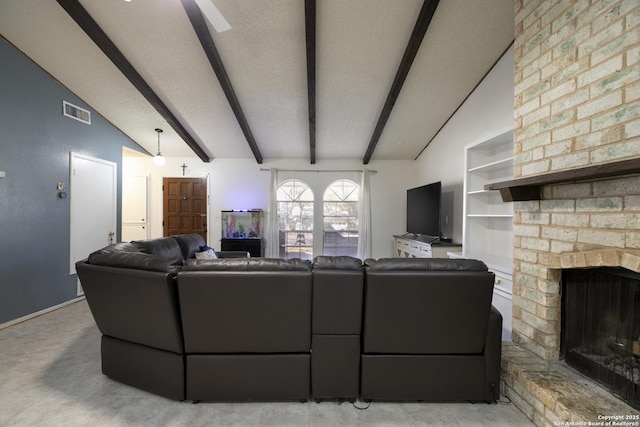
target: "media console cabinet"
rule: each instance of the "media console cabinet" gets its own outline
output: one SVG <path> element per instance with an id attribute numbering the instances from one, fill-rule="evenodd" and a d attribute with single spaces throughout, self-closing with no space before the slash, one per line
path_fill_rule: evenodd
<path id="1" fill-rule="evenodd" d="M 259 238 L 239 238 L 235 239 L 231 238 L 221 238 L 221 251 L 242 251 L 249 252 L 251 257 L 264 257 L 264 249 L 263 239 Z"/>
<path id="2" fill-rule="evenodd" d="M 432 242 L 428 239 L 420 236 L 411 236 L 395 235 L 394 257 L 399 258 L 448 258 L 448 252 L 460 252 L 462 249 L 462 245 L 450 242 Z"/>

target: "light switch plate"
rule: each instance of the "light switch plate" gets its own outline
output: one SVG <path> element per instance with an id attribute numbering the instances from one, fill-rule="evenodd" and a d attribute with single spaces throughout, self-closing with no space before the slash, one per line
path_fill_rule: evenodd
<path id="1" fill-rule="evenodd" d="M 6 175 L 5 171 L 0 171 L 0 178 L 4 178 Z"/>

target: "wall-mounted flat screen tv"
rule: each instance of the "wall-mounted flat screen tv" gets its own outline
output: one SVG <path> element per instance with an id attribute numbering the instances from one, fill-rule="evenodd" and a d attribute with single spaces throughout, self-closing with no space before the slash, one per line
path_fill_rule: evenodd
<path id="1" fill-rule="evenodd" d="M 407 214 L 406 231 L 409 233 L 437 238 L 441 237 L 440 218 L 441 190 L 441 182 L 438 181 L 430 184 L 410 189 L 407 190 Z"/>

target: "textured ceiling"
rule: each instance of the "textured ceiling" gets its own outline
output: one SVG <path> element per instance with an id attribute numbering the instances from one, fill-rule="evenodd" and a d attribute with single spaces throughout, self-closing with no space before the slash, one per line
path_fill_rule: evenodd
<path id="1" fill-rule="evenodd" d="M 422 6 L 422 0 L 316 0 L 316 159 L 363 159 Z M 233 28 L 221 33 L 209 29 L 263 159 L 310 159 L 304 0 L 212 0 Z M 211 158 L 254 158 L 251 150 L 189 20 L 180 0 L 79 0 L 81 4 L 180 122 Z M 441 0 L 371 159 L 415 159 L 508 47 L 514 38 L 513 0 Z M 162 152 L 170 156 L 192 156 L 192 150 L 73 20 L 55 0 L 0 0 L 0 34 L 142 147 L 151 152 L 156 152 L 157 136 L 153 129 L 162 127 Z"/>

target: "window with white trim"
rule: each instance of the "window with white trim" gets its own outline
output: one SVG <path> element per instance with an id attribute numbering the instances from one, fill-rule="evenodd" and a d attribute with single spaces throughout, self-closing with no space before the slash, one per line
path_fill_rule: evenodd
<path id="1" fill-rule="evenodd" d="M 297 258 L 312 260 L 313 256 L 313 222 L 314 196 L 312 191 L 304 181 L 292 179 L 283 182 L 278 186 L 276 199 L 279 236 L 279 257 L 284 259 Z"/>
<path id="2" fill-rule="evenodd" d="M 358 206 L 359 186 L 351 180 L 343 179 L 339 179 L 330 184 L 325 191 L 323 199 L 323 255 L 343 255 L 356 257 L 358 248 Z"/>

